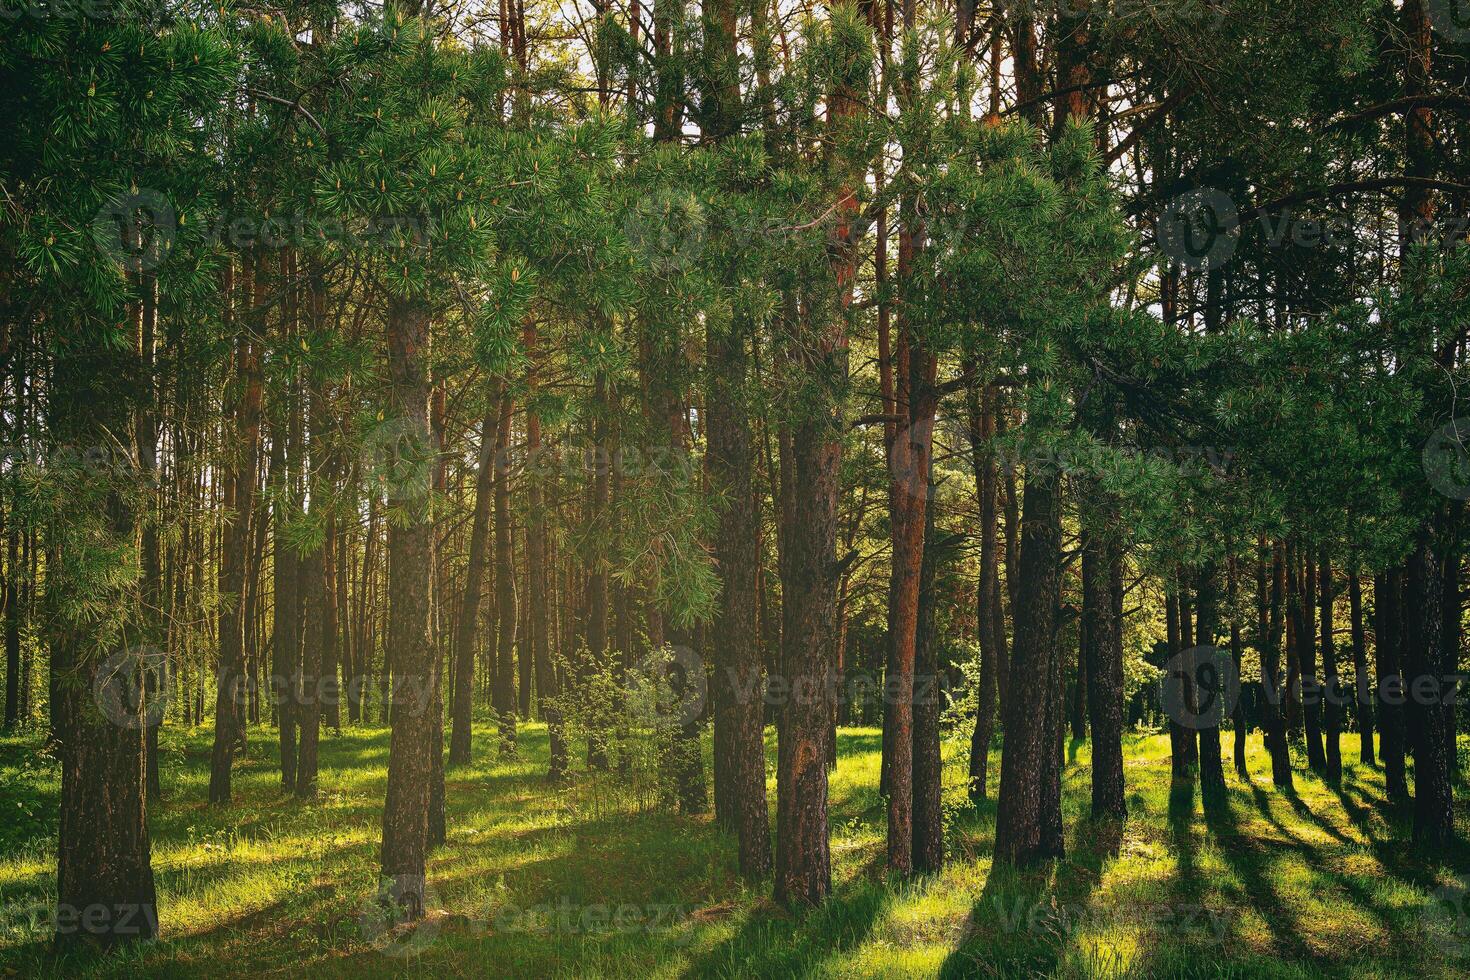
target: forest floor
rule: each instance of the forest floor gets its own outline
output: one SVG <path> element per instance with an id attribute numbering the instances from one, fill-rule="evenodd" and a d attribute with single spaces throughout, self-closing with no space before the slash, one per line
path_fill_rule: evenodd
<path id="1" fill-rule="evenodd" d="M 163 940 L 107 959 L 53 960 L 43 942 L 53 899 L 59 770 L 35 737 L 0 738 L 0 976 L 510 976 L 519 977 L 1068 976 L 1274 977 L 1465 976 L 1470 969 L 1470 848 L 1424 864 L 1409 853 L 1407 815 L 1385 805 L 1381 771 L 1349 765 L 1337 788 L 1298 769 L 1296 794 L 1275 792 L 1258 736 L 1251 737 L 1252 785 L 1231 780 L 1229 813 L 1206 820 L 1194 793 L 1170 793 L 1166 736 L 1137 736 L 1126 747 L 1130 818 L 1121 826 L 1090 823 L 1088 745 L 1072 743 L 1065 778 L 1067 858 L 1042 872 L 990 874 L 995 803 L 973 808 L 965 801 L 958 753 L 947 774 L 952 857 L 941 875 L 898 883 L 884 875 L 885 818 L 877 791 L 880 732 L 843 728 L 831 788 L 832 899 L 819 911 L 797 916 L 772 905 L 768 884 L 746 888 L 735 873 L 733 841 L 707 818 L 679 818 L 650 807 L 652 790 L 635 779 L 586 777 L 556 792 L 545 783 L 546 731 L 523 725 L 520 762 L 498 763 L 492 725 L 476 728 L 476 764 L 448 774 L 449 840 L 430 860 L 431 916 L 413 928 L 385 929 L 372 910 L 388 743 L 386 728 L 349 729 L 322 739 L 321 801 L 307 806 L 280 795 L 273 732 L 254 728 L 251 749 L 237 769 L 235 806 L 215 810 L 206 805 L 209 733 L 165 731 L 162 802 L 151 816 Z M 1470 809 L 1457 812 L 1461 839 L 1470 834 Z M 1356 739 L 1344 738 L 1344 754 L 1356 757 Z"/>

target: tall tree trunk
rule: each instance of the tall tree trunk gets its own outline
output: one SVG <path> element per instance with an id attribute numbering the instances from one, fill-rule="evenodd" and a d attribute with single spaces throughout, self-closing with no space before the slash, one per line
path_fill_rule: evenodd
<path id="1" fill-rule="evenodd" d="M 998 567 L 997 470 L 991 441 L 995 434 L 995 389 L 989 386 L 981 393 L 978 383 L 972 383 L 967 391 L 972 459 L 980 511 L 980 571 L 977 592 L 977 633 L 980 667 L 977 715 L 972 735 L 969 768 L 969 792 L 972 802 L 986 799 L 989 764 L 989 749 L 994 736 L 1001 660 L 1005 659 L 1006 649 Z"/>
<path id="2" fill-rule="evenodd" d="M 139 521 L 141 534 L 140 553 L 141 565 L 142 635 L 148 647 L 161 659 L 164 670 L 168 669 L 165 648 L 163 564 L 159 528 L 162 519 L 163 491 L 158 454 L 158 420 L 159 383 L 156 368 L 158 285 L 153 273 L 144 270 L 135 277 L 141 296 L 137 304 L 137 337 L 142 385 L 135 415 L 135 442 L 139 469 L 144 483 L 146 505 Z M 158 752 L 158 735 L 164 712 L 151 710 L 150 706 L 164 696 L 158 675 L 150 670 L 145 673 L 145 683 L 152 687 L 144 694 L 150 705 L 145 714 L 145 745 L 147 794 L 152 799 L 162 799 Z"/>
<path id="3" fill-rule="evenodd" d="M 551 659 L 551 625 L 548 613 L 551 586 L 548 573 L 551 563 L 548 548 L 545 508 L 541 475 L 545 468 L 540 457 L 542 451 L 541 420 L 536 408 L 535 394 L 538 378 L 537 328 L 533 319 L 528 318 L 523 329 L 523 342 L 530 367 L 527 376 L 526 428 L 527 462 L 525 475 L 527 491 L 527 587 L 529 594 L 528 610 L 538 707 L 548 727 L 549 747 L 549 778 L 557 783 L 567 776 L 569 761 L 560 704 L 561 689 L 556 668 Z"/>
<path id="4" fill-rule="evenodd" d="M 1356 718 L 1359 730 L 1360 750 L 1360 764 L 1371 767 L 1376 766 L 1374 743 L 1375 726 L 1368 668 L 1361 588 L 1361 575 L 1355 567 L 1349 574 L 1349 589 L 1352 649 L 1354 666 Z"/>
<path id="5" fill-rule="evenodd" d="M 1409 573 L 1405 593 L 1405 611 L 1409 618 L 1409 642 L 1405 656 L 1406 690 L 1411 692 L 1410 709 L 1418 718 L 1412 727 L 1415 768 L 1413 835 L 1416 848 L 1424 854 L 1442 854 L 1454 841 L 1452 773 L 1455 761 L 1451 752 L 1453 683 L 1447 685 L 1444 680 L 1450 672 L 1451 654 L 1443 648 L 1441 563 L 1436 550 L 1436 529 L 1432 518 L 1420 531 L 1409 561 Z"/>
<path id="6" fill-rule="evenodd" d="M 832 416 L 798 422 L 792 440 L 794 513 L 785 533 L 790 553 L 789 588 L 783 591 L 787 628 L 784 632 L 784 671 L 791 694 L 782 706 L 778 738 L 778 790 L 775 895 L 781 904 L 822 904 L 831 888 L 827 814 L 827 685 L 830 677 L 829 648 L 836 619 L 833 601 L 838 482 L 841 453 L 840 432 Z M 843 362 L 843 352 L 832 332 L 818 355 L 828 371 Z"/>
<path id="7" fill-rule="evenodd" d="M 516 677 L 514 658 L 517 616 L 510 519 L 508 451 L 513 414 L 513 399 L 508 392 L 502 394 L 496 441 L 497 470 L 494 499 L 495 527 L 494 539 L 495 557 L 495 583 L 497 606 L 497 647 L 494 707 L 498 715 L 500 741 L 499 754 L 502 759 L 517 758 Z"/>
<path id="8" fill-rule="evenodd" d="M 1459 676 L 1462 629 L 1462 609 L 1460 579 L 1461 564 L 1458 525 L 1463 503 L 1453 499 L 1447 505 L 1448 513 L 1442 516 L 1437 538 L 1443 542 L 1441 561 L 1441 609 L 1443 665 L 1441 677 Z M 1446 716 L 1442 722 L 1448 756 L 1453 776 L 1458 776 L 1458 751 L 1456 741 L 1456 712 L 1457 696 L 1448 696 L 1442 706 Z"/>
<path id="9" fill-rule="evenodd" d="M 757 581 L 762 514 L 755 483 L 753 438 L 744 400 L 748 373 L 743 332 L 735 322 L 722 327 L 711 321 L 708 326 L 709 393 L 706 400 L 708 419 L 708 467 L 712 494 L 719 498 L 721 508 L 715 541 L 715 555 L 722 581 L 713 632 L 714 686 L 714 749 L 716 765 L 716 812 L 738 834 L 740 872 L 747 878 L 763 877 L 771 868 L 771 847 L 765 781 L 762 681 L 757 619 Z M 733 46 L 734 14 L 731 5 L 720 29 L 729 31 Z"/>
<path id="10" fill-rule="evenodd" d="M 122 567 L 117 576 L 97 574 L 95 564 L 129 554 L 140 542 L 131 500 L 133 422 L 130 392 L 137 390 L 138 365 L 126 350 L 84 342 L 57 355 L 50 380 L 51 433 L 61 446 L 123 446 L 106 471 L 76 478 L 75 509 L 48 531 L 46 628 L 58 698 L 52 707 L 61 773 L 55 944 L 62 951 L 89 944 L 109 947 L 156 937 L 158 921 L 147 815 L 145 736 L 147 709 L 141 675 L 150 669 L 134 648 L 102 647 L 98 635 L 127 636 L 137 613 L 123 587 L 101 583 L 127 582 L 132 576 Z M 110 623 L 81 622 L 67 612 L 84 604 L 90 610 L 103 610 Z"/>
<path id="11" fill-rule="evenodd" d="M 431 527 L 430 590 L 430 632 L 432 651 L 430 714 L 430 795 L 426 838 L 429 849 L 441 846 L 447 841 L 447 796 L 444 751 L 444 670 L 446 650 L 441 623 L 444 589 L 438 537 Z M 443 383 L 431 379 L 430 414 L 431 454 L 430 485 L 434 499 L 441 499 L 447 491 L 447 395 Z"/>
<path id="12" fill-rule="evenodd" d="M 454 679 L 452 703 L 452 730 L 448 762 L 450 766 L 468 765 L 471 759 L 475 640 L 483 591 L 490 521 L 494 497 L 495 470 L 499 461 L 496 448 L 499 442 L 500 390 L 502 382 L 489 402 L 481 427 L 481 438 L 475 486 L 475 501 L 460 612 L 454 635 L 451 657 L 454 665 Z M 533 459 L 528 471 L 537 464 Z"/>
<path id="13" fill-rule="evenodd" d="M 1191 768 L 1197 756 L 1195 730 L 1184 725 L 1171 714 L 1168 724 L 1169 728 L 1171 755 L 1171 780 L 1175 785 L 1192 782 Z M 1169 591 L 1165 598 L 1166 626 L 1166 649 L 1170 662 L 1174 663 L 1184 650 L 1181 634 L 1181 611 L 1178 591 Z M 1177 681 L 1173 678 L 1166 678 L 1165 683 L 1173 684 Z"/>
<path id="14" fill-rule="evenodd" d="M 323 708 L 332 694 L 326 675 L 331 648 L 337 641 L 337 623 L 329 610 L 328 574 L 331 546 L 326 530 L 331 524 L 331 470 L 326 429 L 330 412 L 323 383 L 314 378 L 309 387 L 309 411 L 307 417 L 310 433 L 307 443 L 310 459 L 307 469 L 307 484 L 310 490 L 313 523 L 322 522 L 322 535 L 302 556 L 299 564 L 301 613 L 304 625 L 301 647 L 301 699 L 297 703 L 297 721 L 301 744 L 295 772 L 295 796 L 299 799 L 316 799 Z"/>
<path id="15" fill-rule="evenodd" d="M 282 790 L 288 793 L 295 791 L 297 768 L 297 729 L 301 660 L 301 608 L 297 586 L 301 576 L 300 559 L 291 542 L 290 525 L 297 515 L 296 477 L 292 470 L 299 443 L 292 438 L 298 413 L 292 384 L 288 381 L 282 407 L 272 436 L 271 473 L 274 518 L 273 569 L 273 620 L 271 692 L 277 711 L 278 740 Z"/>
<path id="16" fill-rule="evenodd" d="M 1084 528 L 1085 538 L 1082 551 L 1083 625 L 1088 636 L 1086 686 L 1092 738 L 1092 793 L 1091 812 L 1093 819 L 1123 819 L 1126 815 L 1122 741 L 1123 721 L 1123 659 L 1121 625 L 1115 615 L 1112 584 L 1115 574 L 1121 578 L 1121 558 L 1109 518 L 1112 505 L 1083 505 L 1083 516 L 1093 527 Z"/>
<path id="17" fill-rule="evenodd" d="M 1286 688 L 1290 681 L 1281 674 L 1281 652 L 1284 639 L 1285 606 L 1287 590 L 1284 546 L 1278 542 L 1271 549 L 1269 607 L 1266 638 L 1261 652 L 1263 692 L 1264 696 L 1263 713 L 1266 746 L 1271 757 L 1274 786 L 1289 790 L 1293 785 L 1285 710 L 1289 696 Z"/>
<path id="18" fill-rule="evenodd" d="M 744 340 L 751 327 L 744 314 L 734 313 L 727 322 L 709 321 L 706 342 L 710 373 L 706 401 L 708 442 L 707 473 L 712 491 L 723 498 L 715 549 L 723 583 L 713 631 L 715 672 L 714 691 L 715 790 L 717 818 L 738 832 L 742 873 L 750 878 L 767 872 L 771 863 L 764 776 L 763 712 L 758 624 L 758 590 L 761 509 L 755 486 L 755 447 L 745 397 L 750 361 Z M 738 135 L 742 127 L 737 5 L 729 0 L 712 0 L 704 6 L 708 80 L 714 109 L 708 133 L 722 143 Z M 738 288 L 739 277 L 733 265 L 725 272 L 727 287 Z"/>
<path id="19" fill-rule="evenodd" d="M 889 600 L 889 673 L 885 680 L 885 723 L 891 730 L 885 746 L 892 755 L 888 768 L 888 867 L 904 874 L 912 869 L 913 747 L 913 701 L 919 594 L 923 559 L 933 425 L 938 403 L 934 383 L 937 360 L 919 345 L 907 316 L 900 321 L 897 366 L 899 412 L 905 418 L 889 449 L 892 555 Z"/>
<path id="20" fill-rule="evenodd" d="M 586 661 L 579 666 L 579 680 L 585 685 L 593 673 L 606 667 L 608 627 L 608 562 L 599 549 L 589 546 L 585 559 L 586 585 Z M 605 373 L 599 373 L 594 382 L 594 405 L 591 423 L 591 479 L 587 497 L 588 527 L 602 528 L 609 519 L 610 487 L 610 459 L 608 451 L 608 382 Z M 604 730 L 601 719 L 594 719 L 588 732 L 587 758 L 589 767 L 605 770 L 609 761 L 608 750 L 614 734 Z"/>
<path id="21" fill-rule="evenodd" d="M 300 737 L 294 791 L 298 799 L 315 800 L 317 793 L 322 690 L 321 676 L 323 633 L 325 622 L 324 556 L 322 547 L 317 545 L 306 552 L 300 561 L 302 604 L 304 628 L 300 677 L 300 699 L 294 708 Z"/>
<path id="22" fill-rule="evenodd" d="M 1287 574 L 1292 585 L 1290 601 L 1297 659 L 1301 673 L 1299 696 L 1309 765 L 1315 772 L 1322 773 L 1327 768 L 1321 729 L 1322 684 L 1316 673 L 1316 638 L 1310 611 L 1314 608 L 1313 596 L 1315 585 L 1311 572 L 1300 559 L 1300 550 L 1288 545 Z"/>
<path id="23" fill-rule="evenodd" d="M 1388 800 L 1397 803 L 1406 803 L 1410 800 L 1406 774 L 1407 735 L 1404 702 L 1404 645 L 1406 612 L 1403 605 L 1405 575 L 1401 569 L 1391 569 L 1375 579 L 1375 659 L 1378 707 L 1380 715 L 1381 750 Z"/>
<path id="24" fill-rule="evenodd" d="M 1344 693 L 1341 688 L 1335 639 L 1333 607 L 1335 598 L 1330 556 L 1324 547 L 1320 552 L 1317 566 L 1319 583 L 1318 591 L 1320 640 L 1324 679 L 1325 703 L 1325 747 L 1326 775 L 1329 780 L 1339 781 L 1342 772 L 1340 739 L 1343 713 L 1342 700 Z"/>
<path id="25" fill-rule="evenodd" d="M 1228 694 L 1225 678 L 1221 676 L 1219 653 L 1215 645 L 1219 630 L 1218 589 L 1218 572 L 1214 563 L 1208 563 L 1200 570 L 1197 595 L 1198 615 L 1198 649 L 1210 665 L 1208 672 L 1213 677 L 1195 674 L 1197 696 L 1200 700 L 1199 756 L 1202 804 L 1208 808 L 1224 807 L 1227 801 L 1219 727 L 1224 707 L 1223 700 Z"/>
<path id="26" fill-rule="evenodd" d="M 219 615 L 220 632 L 214 740 L 212 749 L 209 800 L 211 804 L 228 804 L 232 799 L 231 782 L 233 758 L 245 743 L 246 667 L 246 602 L 262 393 L 259 352 L 254 336 L 259 276 L 249 274 L 254 260 L 247 259 L 241 285 L 245 308 L 236 340 L 238 390 L 234 406 L 230 456 L 225 467 L 226 518 L 219 569 L 219 589 L 223 605 Z"/>
<path id="27" fill-rule="evenodd" d="M 1022 867 L 1060 854 L 1044 825 L 1060 794 L 1053 720 L 1057 715 L 1060 656 L 1055 643 L 1060 591 L 1061 531 L 1061 492 L 1056 478 L 1028 472 L 1024 483 L 1018 601 L 1014 608 L 1015 640 L 1011 677 L 1014 683 L 1004 706 L 1005 736 L 995 838 L 995 860 Z"/>
<path id="28" fill-rule="evenodd" d="M 913 755 L 912 866 L 915 871 L 930 873 L 939 871 L 944 864 L 943 775 L 941 724 L 943 699 L 939 660 L 936 615 L 936 580 L 950 542 L 935 541 L 934 512 L 931 506 L 926 513 L 925 542 L 916 628 L 913 716 Z"/>
<path id="29" fill-rule="evenodd" d="M 1238 777 L 1242 782 L 1250 783 L 1250 776 L 1247 762 L 1248 752 L 1247 737 L 1248 729 L 1242 665 L 1242 632 L 1240 625 L 1238 577 L 1238 561 L 1232 554 L 1228 568 L 1228 603 L 1230 611 L 1230 644 L 1231 656 L 1238 693 L 1232 712 L 1233 754 L 1233 764 Z"/>
<path id="30" fill-rule="evenodd" d="M 427 474 L 415 472 L 393 488 L 389 506 L 395 512 L 389 523 L 389 623 L 388 654 L 392 675 L 391 731 L 381 859 L 383 890 L 409 920 L 423 915 L 434 725 L 429 713 L 435 654 L 430 628 L 432 533 L 428 510 Z M 391 299 L 387 325 L 390 378 L 390 407 L 403 432 L 392 449 L 395 466 L 417 472 L 432 445 L 428 414 L 430 387 L 428 368 L 429 311 L 420 299 Z"/>
<path id="31" fill-rule="evenodd" d="M 21 684 L 22 665 L 21 661 L 19 591 L 15 583 L 19 574 L 17 565 L 19 536 L 13 526 L 8 533 L 8 546 L 3 588 L 5 623 L 6 677 L 5 731 L 11 732 L 20 724 Z"/>
<path id="32" fill-rule="evenodd" d="M 341 687 L 339 678 L 340 662 L 339 629 L 339 595 L 337 573 L 337 552 L 342 547 L 336 515 L 329 513 L 325 525 L 323 547 L 323 610 L 324 620 L 321 637 L 321 661 L 320 668 L 322 696 L 323 723 L 339 734 L 341 729 Z M 336 481 L 335 465 L 328 463 L 328 479 L 333 485 Z"/>

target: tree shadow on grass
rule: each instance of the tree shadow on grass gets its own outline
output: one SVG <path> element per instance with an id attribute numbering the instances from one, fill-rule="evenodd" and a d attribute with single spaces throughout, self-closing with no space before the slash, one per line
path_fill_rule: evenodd
<path id="1" fill-rule="evenodd" d="M 1253 787 L 1256 806 L 1285 841 L 1268 846 L 1240 837 L 1240 845 L 1250 845 L 1264 855 L 1262 862 L 1269 860 L 1268 851 L 1273 847 L 1282 852 L 1299 854 L 1315 874 L 1326 877 L 1334 888 L 1345 894 L 1355 907 L 1371 915 L 1391 938 L 1388 948 L 1405 951 L 1404 955 L 1412 959 L 1420 953 L 1421 924 L 1419 914 L 1387 905 L 1377 899 L 1358 877 L 1336 870 L 1342 866 L 1342 854 L 1324 853 L 1322 848 L 1304 839 L 1276 817 L 1270 806 L 1270 796 L 1258 787 Z M 1380 866 L 1402 882 L 1427 890 L 1435 888 L 1435 879 L 1423 866 L 1406 857 L 1404 851 L 1372 832 L 1366 816 L 1370 809 L 1362 804 L 1353 805 L 1340 787 L 1329 787 L 1344 800 L 1344 811 L 1363 833 L 1367 846 L 1338 832 L 1328 834 L 1348 849 L 1367 849 Z M 1325 830 L 1329 822 L 1292 794 L 1283 793 L 1294 811 Z M 1233 858 L 1234 848 L 1226 850 L 1227 858 Z"/>
<path id="2" fill-rule="evenodd" d="M 1470 848 L 1465 841 L 1457 839 L 1454 844 L 1438 853 L 1430 861 L 1417 856 L 1412 849 L 1411 836 L 1412 832 L 1410 809 L 1384 800 L 1375 802 L 1359 784 L 1346 784 L 1333 789 L 1349 819 L 1364 837 L 1373 856 L 1386 871 L 1406 884 L 1431 892 L 1440 885 L 1432 867 L 1436 864 L 1444 864 L 1463 874 L 1470 870 Z M 1387 838 L 1373 823 L 1374 814 L 1380 816 L 1390 833 Z"/>
<path id="3" fill-rule="evenodd" d="M 1123 825 L 1117 821 L 1094 821 L 1086 817 L 1074 825 L 1068 856 L 1027 870 L 993 865 L 979 900 L 974 904 L 961 939 L 939 969 L 940 978 L 1005 975 L 1045 976 L 1056 971 L 1071 945 L 1074 930 L 1085 919 L 1092 895 L 1100 882 L 1105 865 L 1120 853 Z"/>
<path id="4" fill-rule="evenodd" d="M 799 977 L 811 975 L 828 959 L 859 946 L 870 933 L 894 897 L 892 892 L 879 882 L 860 876 L 849 886 L 836 890 L 820 908 L 790 913 L 768 902 L 752 909 L 732 936 L 695 957 L 682 977 Z"/>
<path id="5" fill-rule="evenodd" d="M 1292 910 L 1283 900 L 1264 870 L 1271 858 L 1267 848 L 1258 840 L 1242 831 L 1234 807 L 1236 800 L 1244 795 L 1234 788 L 1226 806 L 1207 810 L 1205 817 L 1207 827 L 1219 845 L 1219 850 L 1235 877 L 1240 881 L 1246 898 L 1268 926 L 1271 934 L 1271 950 L 1277 958 L 1298 962 L 1314 962 L 1318 956 L 1303 939 L 1300 926 Z M 1268 814 L 1268 818 L 1287 839 L 1299 844 L 1297 840 Z M 1265 794 L 1259 787 L 1252 783 L 1249 790 L 1258 799 Z"/>

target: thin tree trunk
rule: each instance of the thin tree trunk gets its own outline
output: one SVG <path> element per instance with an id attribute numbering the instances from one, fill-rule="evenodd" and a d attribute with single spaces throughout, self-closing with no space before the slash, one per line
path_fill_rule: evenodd
<path id="1" fill-rule="evenodd" d="M 1355 567 L 1349 574 L 1349 589 L 1352 649 L 1354 666 L 1356 717 L 1359 730 L 1360 748 L 1360 763 L 1371 767 L 1376 766 L 1374 743 L 1374 732 L 1375 726 L 1368 668 L 1361 590 L 1361 576 Z"/>
<path id="2" fill-rule="evenodd" d="M 1316 674 L 1316 638 L 1309 610 L 1314 609 L 1313 594 L 1316 588 L 1308 589 L 1307 585 L 1313 581 L 1310 570 L 1304 569 L 1297 550 L 1288 544 L 1287 571 L 1292 588 L 1290 603 L 1300 676 L 1299 695 L 1309 765 L 1315 772 L 1322 773 L 1326 768 L 1326 759 L 1321 730 L 1321 683 Z"/>
<path id="3" fill-rule="evenodd" d="M 1282 645 L 1285 634 L 1285 606 L 1287 590 L 1284 546 L 1278 542 L 1271 548 L 1269 606 L 1266 638 L 1261 653 L 1264 702 L 1263 709 L 1265 740 L 1272 762 L 1273 785 L 1281 789 L 1290 789 L 1293 785 L 1288 739 L 1286 709 L 1289 705 L 1288 678 L 1283 678 L 1280 667 Z"/>
<path id="4" fill-rule="evenodd" d="M 288 418 L 278 420 L 272 439 L 271 463 L 274 513 L 273 586 L 274 591 L 271 692 L 276 706 L 282 790 L 289 793 L 295 791 L 297 768 L 297 725 L 301 660 L 301 613 L 297 584 L 300 577 L 300 559 L 290 541 L 289 524 L 294 518 L 295 478 L 290 469 L 296 449 L 290 437 L 295 407 L 288 392 L 283 413 Z"/>
<path id="5" fill-rule="evenodd" d="M 885 747 L 892 754 L 888 769 L 888 867 L 904 874 L 912 869 L 913 747 L 913 700 L 919 596 L 923 557 L 933 425 L 938 399 L 933 386 L 937 360 L 919 345 L 906 318 L 901 321 L 897 366 L 899 408 L 906 421 L 896 434 L 889 451 L 892 555 L 889 601 L 889 672 L 885 680 L 885 722 L 890 731 Z"/>
<path id="6" fill-rule="evenodd" d="M 1375 579 L 1375 661 L 1381 736 L 1381 754 L 1384 767 L 1386 791 L 1389 801 L 1406 804 L 1409 800 L 1406 772 L 1407 735 L 1404 702 L 1404 644 L 1406 615 L 1403 606 L 1405 574 L 1399 569 L 1392 569 Z"/>
<path id="7" fill-rule="evenodd" d="M 1168 725 L 1169 729 L 1171 753 L 1171 780 L 1176 785 L 1193 782 L 1190 768 L 1197 754 L 1192 750 L 1196 743 L 1194 730 L 1183 725 L 1171 714 Z M 1177 591 L 1170 591 L 1165 597 L 1166 625 L 1166 648 L 1171 664 L 1185 649 L 1181 637 L 1181 608 Z M 1166 683 L 1174 683 L 1174 678 L 1167 678 Z"/>
<path id="8" fill-rule="evenodd" d="M 1242 634 L 1238 602 L 1238 561 L 1232 554 L 1228 568 L 1228 601 L 1230 612 L 1230 640 L 1231 656 L 1238 693 L 1232 712 L 1233 750 L 1233 764 L 1238 777 L 1242 782 L 1250 783 L 1250 776 L 1247 761 L 1247 737 L 1248 729 L 1242 667 Z"/>
<path id="9" fill-rule="evenodd" d="M 1111 526 L 1100 506 L 1083 506 L 1084 521 L 1089 515 L 1097 523 L 1087 531 L 1082 551 L 1083 625 L 1088 636 L 1086 686 L 1092 738 L 1092 791 L 1091 812 L 1093 819 L 1123 819 L 1126 815 L 1122 741 L 1123 719 L 1123 659 L 1121 625 L 1115 615 L 1112 581 L 1115 574 L 1121 577 L 1121 559 Z"/>
<path id="10" fill-rule="evenodd" d="M 1320 552 L 1317 566 L 1319 585 L 1318 590 L 1321 655 L 1323 667 L 1325 698 L 1325 751 L 1326 775 L 1329 780 L 1340 781 L 1342 772 L 1340 736 L 1342 724 L 1342 692 L 1334 634 L 1334 620 L 1333 609 L 1335 597 L 1333 589 L 1331 560 L 1324 547 Z"/>
<path id="11" fill-rule="evenodd" d="M 934 511 L 931 506 L 926 513 L 925 542 L 916 628 L 913 716 L 913 756 L 912 865 L 915 872 L 934 873 L 941 869 L 944 862 L 943 768 L 941 745 L 941 719 L 943 700 L 938 653 L 936 580 L 940 563 L 946 560 L 942 553 L 950 544 L 935 541 Z"/>
<path id="12" fill-rule="evenodd" d="M 259 351 L 254 338 L 255 300 L 260 281 L 250 274 L 251 260 L 247 259 L 241 285 L 246 308 L 236 340 L 238 382 L 240 386 L 234 407 L 230 457 L 225 469 L 226 519 L 219 568 L 219 590 L 221 594 L 219 664 L 216 692 L 215 728 L 209 790 L 209 803 L 219 805 L 231 802 L 231 771 L 235 755 L 245 743 L 246 669 L 246 609 L 251 535 L 260 423 L 261 390 Z"/>
<path id="13" fill-rule="evenodd" d="M 490 520 L 494 499 L 495 470 L 499 459 L 497 455 L 500 390 L 498 383 L 482 420 L 480 449 L 475 486 L 475 503 L 459 618 L 453 640 L 454 686 L 452 701 L 452 730 L 448 762 L 450 766 L 468 765 L 471 761 L 475 642 L 484 583 Z"/>
<path id="14" fill-rule="evenodd" d="M 568 771 L 569 755 L 563 727 L 557 671 L 551 660 L 551 625 L 547 606 L 551 599 L 548 572 L 552 560 L 549 554 L 541 473 L 545 468 L 540 458 L 542 447 L 540 415 L 535 410 L 535 392 L 538 378 L 537 353 L 538 338 L 534 320 L 528 319 L 523 329 L 523 340 L 528 360 L 526 419 L 527 456 L 526 476 L 527 494 L 527 588 L 529 592 L 528 610 L 538 707 L 548 727 L 550 758 L 548 777 L 554 782 L 564 779 Z"/>
<path id="15" fill-rule="evenodd" d="M 988 791 L 989 751 L 994 735 L 997 705 L 1000 663 L 1005 657 L 1005 640 L 998 571 L 997 470 L 991 443 L 995 433 L 995 393 L 993 387 L 981 392 L 973 382 L 967 389 L 972 459 L 980 510 L 980 571 L 977 592 L 977 633 L 980 667 L 977 715 L 972 735 L 969 768 L 969 794 L 973 803 L 985 799 Z"/>
<path id="16" fill-rule="evenodd" d="M 498 716 L 500 741 L 499 754 L 502 759 L 515 759 L 518 753 L 517 744 L 515 646 L 517 616 L 509 504 L 509 444 L 514 405 L 511 395 L 507 392 L 502 394 L 499 421 L 496 428 L 496 475 L 494 501 L 495 527 L 494 537 L 495 559 L 495 585 L 497 604 L 497 650 L 494 706 Z"/>

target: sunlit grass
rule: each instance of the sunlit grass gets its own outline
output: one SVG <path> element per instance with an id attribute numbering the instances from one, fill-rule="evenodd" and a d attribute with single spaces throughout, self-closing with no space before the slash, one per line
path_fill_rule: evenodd
<path id="1" fill-rule="evenodd" d="M 545 783 L 545 728 L 525 725 L 518 763 L 498 762 L 491 725 L 476 730 L 475 764 L 448 773 L 449 840 L 430 860 L 433 914 L 419 928 L 380 933 L 371 917 L 388 732 L 372 727 L 324 737 L 320 801 L 304 805 L 280 794 L 273 733 L 258 729 L 237 774 L 235 806 L 207 807 L 208 732 L 164 733 L 164 799 L 151 814 L 163 940 L 120 957 L 56 963 L 44 947 L 44 908 L 53 900 L 58 771 L 36 738 L 0 739 L 0 807 L 18 816 L 0 821 L 0 974 L 122 976 L 392 975 L 905 977 L 918 976 L 1459 976 L 1470 966 L 1470 921 L 1431 899 L 1437 888 L 1453 898 L 1470 863 L 1463 849 L 1421 862 L 1407 848 L 1407 817 L 1384 804 L 1381 772 L 1349 765 L 1338 787 L 1298 770 L 1294 795 L 1270 787 L 1268 761 L 1252 736 L 1250 786 L 1231 780 L 1229 813 L 1206 818 L 1193 792 L 1170 793 L 1166 737 L 1133 737 L 1127 749 L 1130 819 L 1120 827 L 1087 820 L 1090 754 L 1085 743 L 1070 744 L 1064 786 L 1069 856 L 1052 866 L 1023 873 L 990 867 L 995 804 L 968 805 L 959 751 L 945 777 L 951 859 L 943 874 L 900 882 L 884 873 L 884 805 L 877 792 L 881 736 L 873 729 L 844 729 L 830 786 L 834 895 L 825 907 L 800 916 L 772 905 L 768 884 L 745 885 L 735 872 L 733 842 L 707 818 L 682 818 L 648 808 L 646 796 L 618 777 L 581 775 L 571 786 L 555 789 Z"/>

